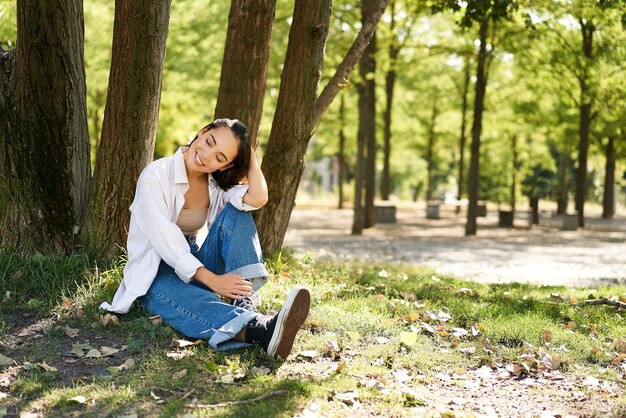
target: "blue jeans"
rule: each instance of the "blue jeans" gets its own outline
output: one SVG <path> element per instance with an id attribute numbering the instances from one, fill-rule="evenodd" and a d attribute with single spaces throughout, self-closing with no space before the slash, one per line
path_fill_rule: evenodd
<path id="1" fill-rule="evenodd" d="M 190 338 L 208 340 L 209 345 L 219 351 L 233 349 L 250 345 L 245 343 L 234 341 L 233 337 L 258 314 L 234 306 L 223 301 L 219 296 L 206 286 L 194 280 L 187 284 L 178 277 L 172 267 L 161 261 L 157 274 L 147 294 L 139 299 L 151 315 L 160 315 L 163 321 Z M 264 265 L 255 224 L 250 213 L 239 211 L 229 203 L 220 213 L 212 226 L 206 239 L 201 248 L 196 245 L 196 236 L 187 236 L 192 254 L 209 270 L 216 274 L 234 273 L 252 281 L 254 290 L 258 290 L 267 280 L 268 273 Z"/>

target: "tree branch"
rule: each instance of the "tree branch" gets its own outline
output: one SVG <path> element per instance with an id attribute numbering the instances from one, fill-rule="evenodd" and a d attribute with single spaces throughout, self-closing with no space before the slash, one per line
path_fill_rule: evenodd
<path id="1" fill-rule="evenodd" d="M 389 0 L 379 0 L 366 20 L 349 50 L 333 76 L 326 85 L 316 101 L 314 113 L 311 126 L 316 127 L 324 114 L 341 88 L 347 83 L 347 79 L 350 73 L 354 68 L 360 57 L 369 43 L 379 21 L 387 6 Z"/>
<path id="2" fill-rule="evenodd" d="M 589 305 L 605 305 L 614 306 L 620 309 L 626 309 L 626 303 L 618 301 L 611 300 L 607 298 L 603 298 L 599 299 L 593 299 L 576 302 L 571 304 L 572 306 Z"/>
<path id="3" fill-rule="evenodd" d="M 271 392 L 252 398 L 243 400 L 235 401 L 228 401 L 220 403 L 214 404 L 188 404 L 187 407 L 194 408 L 219 408 L 227 406 L 238 405 L 254 402 L 268 398 L 282 396 L 289 392 L 286 390 L 279 390 L 277 391 Z"/>

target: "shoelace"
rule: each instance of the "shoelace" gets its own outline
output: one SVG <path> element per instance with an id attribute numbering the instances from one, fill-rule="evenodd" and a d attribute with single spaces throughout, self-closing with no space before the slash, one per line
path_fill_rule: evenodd
<path id="1" fill-rule="evenodd" d="M 237 300 L 233 300 L 233 305 L 254 312 L 258 312 L 257 307 L 261 305 L 261 300 L 260 296 L 257 292 L 253 292 L 250 296 Z"/>

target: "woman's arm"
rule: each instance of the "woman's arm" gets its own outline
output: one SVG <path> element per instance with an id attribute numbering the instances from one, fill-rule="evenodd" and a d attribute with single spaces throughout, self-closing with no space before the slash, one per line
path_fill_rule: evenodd
<path id="1" fill-rule="evenodd" d="M 268 200 L 268 193 L 266 181 L 261 169 L 254 149 L 252 149 L 251 153 L 249 170 L 247 175 L 248 185 L 248 191 L 243 197 L 243 202 L 255 208 L 259 208 L 265 205 Z"/>

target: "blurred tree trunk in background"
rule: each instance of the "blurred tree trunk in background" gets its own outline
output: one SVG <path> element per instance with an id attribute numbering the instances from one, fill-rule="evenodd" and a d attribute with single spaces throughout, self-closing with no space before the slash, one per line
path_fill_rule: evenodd
<path id="1" fill-rule="evenodd" d="M 517 135 L 514 134 L 511 139 L 512 157 L 512 175 L 510 189 L 510 203 L 511 211 L 515 214 L 516 202 L 516 194 L 517 178 L 517 174 L 520 168 L 519 156 L 517 142 Z"/>
<path id="2" fill-rule="evenodd" d="M 469 201 L 466 226 L 465 235 L 476 235 L 477 227 L 477 204 L 479 197 L 479 163 L 482 120 L 482 115 L 484 108 L 484 101 L 486 90 L 487 81 L 486 74 L 486 64 L 488 52 L 486 48 L 490 17 L 487 15 L 481 19 L 479 30 L 479 49 L 476 76 L 476 88 L 474 107 L 474 114 L 472 130 L 471 157 L 469 175 Z"/>
<path id="3" fill-rule="evenodd" d="M 576 172 L 576 210 L 578 214 L 578 227 L 585 227 L 584 212 L 584 207 L 586 199 L 587 185 L 587 166 L 589 143 L 592 115 L 591 116 L 592 102 L 592 95 L 589 78 L 591 77 L 590 70 L 590 66 L 593 61 L 593 35 L 595 31 L 595 27 L 592 21 L 580 18 L 579 20 L 582 39 L 582 54 L 584 59 L 583 74 L 579 76 L 580 94 L 580 116 L 579 135 L 578 158 L 578 164 Z"/>
<path id="4" fill-rule="evenodd" d="M 14 50 L 6 51 L 0 46 L 0 248 L 25 255 L 36 251 L 43 253 L 70 253 L 75 247 L 75 238 L 82 220 L 86 204 L 90 174 L 90 160 L 87 122 L 83 40 L 84 36 L 82 0 L 51 0 L 44 2 L 29 2 L 22 0 L 17 2 L 17 42 Z"/>
<path id="5" fill-rule="evenodd" d="M 438 103 L 438 92 L 435 90 L 435 97 L 433 98 L 433 102 L 430 120 L 428 126 L 428 133 L 426 154 L 425 158 L 427 163 L 427 173 L 426 196 L 426 203 L 432 200 L 434 192 L 433 187 L 433 175 L 435 167 L 434 160 L 434 150 L 436 139 L 436 133 L 435 129 L 439 112 Z"/>
<path id="6" fill-rule="evenodd" d="M 264 158 L 261 166 L 268 184 L 269 200 L 268 204 L 254 213 L 264 254 L 271 254 L 281 248 L 295 201 L 297 190 L 304 168 L 304 161 L 307 147 L 313 131 L 345 82 L 366 47 L 389 0 L 377 0 L 376 6 L 328 83 L 317 98 L 316 93 L 321 73 L 325 43 L 329 26 L 331 4 L 329 0 L 320 0 L 313 2 L 295 0 L 294 15 L 290 30 L 289 39 L 281 80 L 276 109 Z"/>
<path id="7" fill-rule="evenodd" d="M 239 119 L 247 125 L 251 144 L 256 148 L 260 123 L 262 114 L 270 46 L 270 40 L 274 19 L 276 0 L 232 0 L 228 23 L 228 28 L 221 73 L 218 97 L 215 112 L 215 119 L 224 117 Z"/>
<path id="8" fill-rule="evenodd" d="M 100 144 L 97 151 L 96 163 L 88 210 L 82 234 L 84 248 L 87 253 L 97 258 L 108 258 L 117 255 L 126 242 L 130 217 L 129 207 L 133 200 L 137 178 L 144 167 L 152 161 L 160 103 L 162 72 L 169 22 L 170 0 L 155 2 L 147 0 L 116 0 L 111 69 L 109 77 L 108 92 Z"/>
<path id="9" fill-rule="evenodd" d="M 461 200 L 465 189 L 465 159 L 466 137 L 466 124 L 468 105 L 469 86 L 471 78 L 470 57 L 466 55 L 464 65 L 464 80 L 462 92 L 461 121 L 459 144 L 458 187 L 457 200 Z M 456 213 L 460 213 L 460 206 L 457 206 Z"/>
<path id="10" fill-rule="evenodd" d="M 557 215 L 563 215 L 566 213 L 568 205 L 568 182 L 567 175 L 569 168 L 571 159 L 569 149 L 563 151 L 561 158 L 561 163 L 559 179 L 559 195 L 557 201 Z"/>
<path id="11" fill-rule="evenodd" d="M 392 38 L 389 47 L 389 69 L 386 73 L 385 78 L 385 84 L 386 104 L 384 112 L 384 146 L 383 151 L 384 155 L 383 162 L 383 170 L 381 182 L 381 199 L 385 201 L 389 200 L 391 189 L 390 168 L 391 146 L 391 134 L 392 112 L 393 97 L 395 84 L 397 77 L 397 62 L 400 49 L 395 32 L 395 0 L 390 1 L 390 30 Z"/>
<path id="12" fill-rule="evenodd" d="M 339 121 L 340 125 L 339 138 L 338 166 L 338 209 L 343 209 L 343 203 L 344 199 L 343 192 L 343 186 L 345 174 L 344 175 L 345 155 L 345 136 L 344 132 L 345 120 L 345 96 L 346 95 L 342 94 L 340 100 Z"/>
<path id="13" fill-rule="evenodd" d="M 615 214 L 615 172 L 616 164 L 615 141 L 615 136 L 609 136 L 605 149 L 605 156 L 606 160 L 605 167 L 605 178 L 603 194 L 603 207 L 602 218 L 609 219 L 613 218 Z"/>
<path id="14" fill-rule="evenodd" d="M 364 176 L 363 180 L 365 185 L 364 220 L 364 228 L 375 226 L 375 208 L 374 203 L 376 191 L 376 150 L 377 146 L 376 135 L 376 98 L 375 91 L 376 55 L 377 49 L 375 32 L 360 59 L 359 68 L 361 79 L 357 87 L 359 94 L 359 138 L 363 135 L 366 146 L 366 156 Z M 364 24 L 374 5 L 374 0 L 361 0 L 361 19 Z M 361 119 L 365 119 L 362 124 Z"/>

